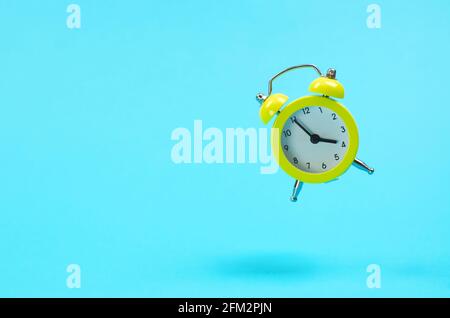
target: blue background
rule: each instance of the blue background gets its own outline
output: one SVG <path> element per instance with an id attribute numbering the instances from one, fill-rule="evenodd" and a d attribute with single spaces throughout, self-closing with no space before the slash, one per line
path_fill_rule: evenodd
<path id="1" fill-rule="evenodd" d="M 450 199 L 448 192 L 450 141 L 450 108 L 448 104 L 450 1 L 378 1 L 382 10 L 382 29 L 369 29 L 366 25 L 368 1 L 76 1 L 81 7 L 81 30 L 66 28 L 66 1 L 0 1 L 0 7 L 0 287 L 0 296 L 58 296 L 62 297 L 101 296 L 170 297 L 199 296 L 306 297 L 315 296 L 338 297 L 450 296 Z M 299 204 L 288 202 L 293 180 L 282 172 L 262 176 L 259 164 L 176 165 L 171 161 L 172 131 L 179 126 L 193 129 L 193 120 L 201 119 L 206 127 L 262 127 L 254 94 L 266 88 L 268 78 L 286 66 L 312 62 L 324 70 L 334 66 L 347 91 L 343 103 L 351 110 L 360 127 L 359 157 L 377 168 L 372 177 L 352 167 L 339 181 L 321 185 L 305 185 Z M 274 89 L 295 98 L 307 94 L 307 85 L 316 75 L 311 71 L 299 72 L 277 82 Z M 368 289 L 366 267 L 373 263 L 381 265 L 382 289 Z M 67 266 L 72 263 L 81 264 L 81 289 L 66 288 Z"/>

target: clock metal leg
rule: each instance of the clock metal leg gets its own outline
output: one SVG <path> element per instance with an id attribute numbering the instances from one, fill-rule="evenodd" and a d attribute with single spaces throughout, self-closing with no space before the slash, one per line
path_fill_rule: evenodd
<path id="1" fill-rule="evenodd" d="M 360 160 L 357 158 L 356 157 L 353 163 L 354 166 L 369 173 L 369 174 L 373 174 L 374 172 L 374 168 L 369 167 L 366 163 L 361 160 Z"/>
<path id="2" fill-rule="evenodd" d="M 302 188 L 303 184 L 304 183 L 299 180 L 296 180 L 294 185 L 292 195 L 290 199 L 292 202 L 296 202 L 299 194 Z"/>

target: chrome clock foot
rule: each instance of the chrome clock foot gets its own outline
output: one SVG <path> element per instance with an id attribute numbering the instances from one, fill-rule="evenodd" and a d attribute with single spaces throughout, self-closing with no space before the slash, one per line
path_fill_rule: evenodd
<path id="1" fill-rule="evenodd" d="M 303 184 L 303 182 L 296 180 L 293 188 L 292 195 L 290 199 L 292 202 L 296 202 L 298 198 L 298 196 L 302 188 Z"/>
<path id="2" fill-rule="evenodd" d="M 359 159 L 355 158 L 353 165 L 359 169 L 360 169 L 367 172 L 369 174 L 373 174 L 375 170 L 374 169 L 374 168 L 369 167 L 366 163 Z"/>

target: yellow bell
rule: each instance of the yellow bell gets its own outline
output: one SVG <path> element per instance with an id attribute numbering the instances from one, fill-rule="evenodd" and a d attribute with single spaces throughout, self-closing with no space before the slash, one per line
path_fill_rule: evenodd
<path id="1" fill-rule="evenodd" d="M 270 96 L 266 97 L 261 94 L 258 94 L 257 99 L 262 101 L 262 106 L 261 104 L 259 115 L 264 124 L 267 124 L 271 119 L 281 108 L 288 100 L 288 96 L 283 94 L 277 93 L 275 94 L 271 94 Z"/>
<path id="2" fill-rule="evenodd" d="M 344 98 L 344 87 L 340 82 L 335 79 L 336 71 L 333 69 L 329 69 L 325 77 L 322 76 L 316 79 L 311 83 L 309 87 L 309 91 L 323 95 L 338 98 Z"/>

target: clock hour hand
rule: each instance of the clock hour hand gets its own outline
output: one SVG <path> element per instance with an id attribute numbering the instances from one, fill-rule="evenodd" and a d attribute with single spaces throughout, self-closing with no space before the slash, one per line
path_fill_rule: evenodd
<path id="1" fill-rule="evenodd" d="M 319 142 L 323 142 L 336 144 L 337 142 L 337 140 L 329 139 L 325 138 L 321 138 L 319 135 Z"/>
<path id="2" fill-rule="evenodd" d="M 314 134 L 310 136 L 310 139 L 311 143 L 316 144 L 320 142 L 323 142 L 336 144 L 337 142 L 337 140 L 328 139 L 326 138 L 322 138 L 318 135 L 316 134 Z"/>

